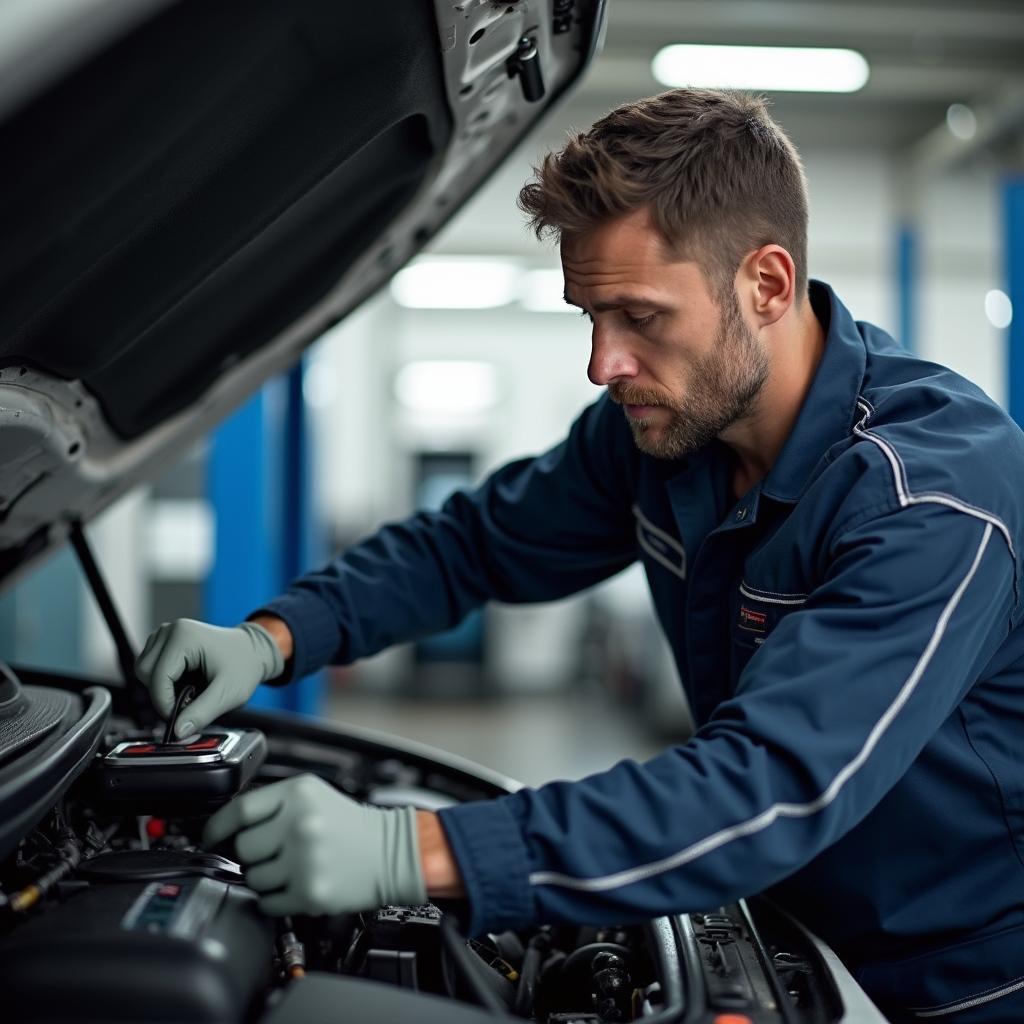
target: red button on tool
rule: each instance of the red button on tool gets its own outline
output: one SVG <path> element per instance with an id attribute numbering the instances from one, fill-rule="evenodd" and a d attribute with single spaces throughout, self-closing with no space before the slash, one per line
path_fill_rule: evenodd
<path id="1" fill-rule="evenodd" d="M 181 889 L 180 885 L 168 883 L 161 885 L 157 891 L 157 896 L 163 898 L 175 898 L 179 896 Z"/>
<path id="2" fill-rule="evenodd" d="M 146 822 L 145 830 L 148 837 L 153 840 L 157 840 L 162 838 L 166 835 L 167 829 L 166 823 L 163 819 L 152 817 Z"/>
<path id="3" fill-rule="evenodd" d="M 156 746 L 152 744 L 137 744 L 126 747 L 122 752 L 122 756 L 132 756 L 156 752 Z"/>
<path id="4" fill-rule="evenodd" d="M 754 1024 L 751 1018 L 745 1015 L 739 1014 L 719 1014 L 713 1019 L 713 1024 Z"/>
<path id="5" fill-rule="evenodd" d="M 215 750 L 219 748 L 221 738 L 217 736 L 207 737 L 187 745 L 183 749 L 190 751 Z"/>

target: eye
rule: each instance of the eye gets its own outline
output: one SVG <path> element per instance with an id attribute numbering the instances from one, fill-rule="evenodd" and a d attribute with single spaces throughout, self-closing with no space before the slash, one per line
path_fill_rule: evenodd
<path id="1" fill-rule="evenodd" d="M 657 314 L 653 312 L 652 314 L 639 318 L 635 318 L 627 315 L 627 318 L 632 326 L 639 328 L 649 325 L 653 321 Z"/>

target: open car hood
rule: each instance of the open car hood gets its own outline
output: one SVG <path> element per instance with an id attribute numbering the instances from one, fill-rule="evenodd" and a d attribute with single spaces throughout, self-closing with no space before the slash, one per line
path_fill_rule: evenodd
<path id="1" fill-rule="evenodd" d="M 0 336 L 0 584 L 66 537 L 71 522 L 88 520 L 137 483 L 155 474 L 387 280 L 439 230 L 585 68 L 600 42 L 605 0 L 400 0 L 361 4 L 322 0 L 52 0 L 8 0 L 0 14 Z"/>

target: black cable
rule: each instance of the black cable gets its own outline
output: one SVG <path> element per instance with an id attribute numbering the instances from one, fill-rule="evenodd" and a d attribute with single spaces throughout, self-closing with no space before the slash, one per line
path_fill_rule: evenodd
<path id="1" fill-rule="evenodd" d="M 542 963 L 551 948 L 551 938 L 547 932 L 541 932 L 530 938 L 524 956 L 513 1010 L 518 1016 L 527 1017 L 533 1013 L 536 985 Z"/>
<path id="2" fill-rule="evenodd" d="M 122 621 L 113 602 L 110 592 L 95 560 L 84 534 L 81 522 L 76 520 L 70 526 L 70 541 L 85 574 L 90 587 L 114 641 L 123 678 L 128 686 L 137 685 L 134 669 L 135 656 Z"/>
<path id="3" fill-rule="evenodd" d="M 444 914 L 441 919 L 440 926 L 443 943 L 456 967 L 471 990 L 477 1002 L 488 1010 L 507 1016 L 509 1008 L 486 983 L 480 975 L 480 969 L 484 966 L 467 947 L 465 938 L 462 936 L 452 915 Z"/>
<path id="4" fill-rule="evenodd" d="M 163 740 L 164 745 L 171 743 L 174 738 L 174 729 L 180 713 L 192 700 L 196 692 L 196 686 L 189 684 L 182 687 L 178 693 L 171 713 L 167 720 Z"/>
<path id="5" fill-rule="evenodd" d="M 69 538 L 92 593 L 99 607 L 115 645 L 120 670 L 126 685 L 126 695 L 130 703 L 133 716 L 139 725 L 147 727 L 159 720 L 147 690 L 137 678 L 134 671 L 135 654 L 120 616 L 86 539 L 81 522 L 77 520 L 70 525 Z"/>
<path id="6" fill-rule="evenodd" d="M 759 933 L 746 900 L 739 900 L 738 904 L 743 921 L 749 931 L 758 958 L 781 1015 L 786 1024 L 797 1024 L 798 1018 L 797 1009 L 783 988 L 776 965 Z"/>

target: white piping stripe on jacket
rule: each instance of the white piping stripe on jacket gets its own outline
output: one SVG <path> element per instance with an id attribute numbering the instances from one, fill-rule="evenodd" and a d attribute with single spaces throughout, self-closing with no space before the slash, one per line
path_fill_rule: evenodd
<path id="1" fill-rule="evenodd" d="M 862 427 L 871 412 L 864 400 L 858 399 L 858 405 L 865 410 L 865 416 L 853 427 L 855 435 L 870 441 L 880 448 L 889 462 L 893 473 L 897 496 L 901 507 L 922 504 L 940 504 L 960 511 L 991 524 L 1000 530 L 1009 549 L 1011 556 L 1016 564 L 1017 556 L 1009 530 L 1003 521 L 995 515 L 942 492 L 928 492 L 916 495 L 910 492 L 905 467 L 899 455 L 889 442 Z"/>
<path id="2" fill-rule="evenodd" d="M 913 1010 L 915 1016 L 921 1018 L 934 1018 L 974 1007 L 1003 997 L 1024 988 L 1024 979 L 1015 979 L 1015 981 L 1001 987 L 958 1002 L 953 1004 L 946 1004 L 939 1008 L 927 1010 Z"/>
<path id="3" fill-rule="evenodd" d="M 828 787 L 814 800 L 801 804 L 776 803 L 757 816 L 743 823 L 726 828 L 670 856 L 651 863 L 595 878 L 581 879 L 553 871 L 534 872 L 528 877 L 531 885 L 557 885 L 578 891 L 597 892 L 632 884 L 679 867 L 737 839 L 759 832 L 781 817 L 808 817 L 822 810 L 835 800 L 844 785 L 863 765 L 893 720 L 910 698 L 939 645 L 952 615 L 977 571 L 992 534 L 993 526 L 988 522 L 971 567 L 943 609 L 929 641 L 908 678 L 892 703 L 873 728 L 860 751 L 836 776 Z"/>
<path id="4" fill-rule="evenodd" d="M 637 504 L 633 504 L 632 511 L 637 521 L 636 532 L 638 543 L 650 556 L 682 579 L 686 579 L 687 558 L 685 550 L 679 540 L 649 521 Z M 679 555 L 680 559 L 679 565 L 675 563 L 663 553 L 658 551 L 643 534 L 645 529 L 660 539 Z"/>
<path id="5" fill-rule="evenodd" d="M 684 560 L 686 556 L 685 550 L 679 540 L 675 537 L 661 528 L 652 523 L 644 514 L 638 504 L 632 505 L 632 511 L 637 520 L 648 530 L 658 536 L 677 552 Z"/>
<path id="6" fill-rule="evenodd" d="M 743 580 L 739 589 L 741 594 L 751 599 L 767 603 L 782 605 L 803 605 L 807 599 L 807 595 L 801 594 L 776 594 L 754 588 Z"/>
<path id="7" fill-rule="evenodd" d="M 636 530 L 638 543 L 650 556 L 666 568 L 684 580 L 686 579 L 686 573 L 684 568 L 671 561 L 668 557 L 655 549 L 643 534 L 643 527 L 638 522 Z"/>

